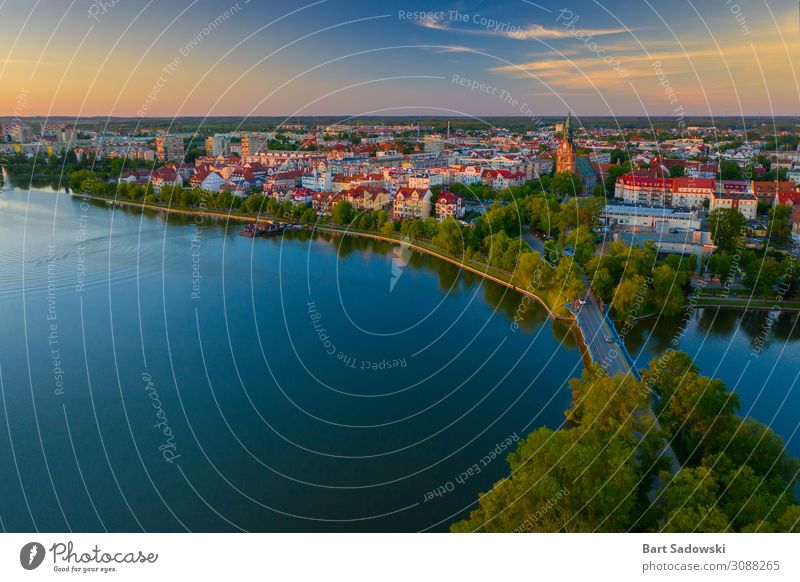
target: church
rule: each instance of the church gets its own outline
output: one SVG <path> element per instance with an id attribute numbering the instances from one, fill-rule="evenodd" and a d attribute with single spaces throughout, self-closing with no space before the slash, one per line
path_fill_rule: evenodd
<path id="1" fill-rule="evenodd" d="M 572 133 L 571 120 L 571 111 L 569 111 L 564 126 L 563 136 L 556 152 L 556 172 L 570 172 L 576 175 L 579 179 L 581 183 L 581 193 L 585 195 L 590 194 L 597 182 L 596 174 L 588 156 L 578 156 L 575 151 L 575 147 Z"/>

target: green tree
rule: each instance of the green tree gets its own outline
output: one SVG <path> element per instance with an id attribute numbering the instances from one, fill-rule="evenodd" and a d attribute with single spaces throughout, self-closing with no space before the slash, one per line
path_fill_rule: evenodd
<path id="1" fill-rule="evenodd" d="M 464 241 L 460 226 L 456 220 L 452 218 L 448 218 L 439 225 L 438 232 L 432 237 L 432 244 L 455 256 L 463 254 L 464 245 Z"/>
<path id="2" fill-rule="evenodd" d="M 557 228 L 558 222 L 559 205 L 555 200 L 544 195 L 539 196 L 535 195 L 527 198 L 526 202 L 530 219 L 530 226 L 533 231 L 543 233 L 549 235 Z"/>
<path id="3" fill-rule="evenodd" d="M 715 244 L 722 249 L 730 251 L 735 249 L 742 239 L 744 235 L 743 231 L 746 220 L 744 216 L 735 209 L 723 209 L 718 208 L 709 212 L 708 219 L 711 236 Z"/>
<path id="4" fill-rule="evenodd" d="M 581 186 L 580 181 L 574 173 L 567 171 L 562 171 L 555 174 L 550 184 L 550 190 L 552 194 L 558 197 L 577 196 L 581 194 Z"/>
<path id="5" fill-rule="evenodd" d="M 524 289 L 540 289 L 545 287 L 552 281 L 553 275 L 553 269 L 537 252 L 524 252 L 519 257 L 517 267 L 514 273 L 513 280 L 514 284 Z"/>
<path id="6" fill-rule="evenodd" d="M 649 289 L 648 283 L 643 276 L 638 274 L 625 277 L 617 288 L 612 301 L 612 306 L 616 313 L 625 320 L 632 317 L 637 307 L 643 305 L 646 300 Z"/>
<path id="7" fill-rule="evenodd" d="M 776 243 L 782 243 L 787 242 L 791 233 L 791 229 L 789 221 L 792 209 L 787 205 L 778 204 L 769 210 L 769 237 L 771 242 Z"/>
<path id="8" fill-rule="evenodd" d="M 653 291 L 651 297 L 656 308 L 664 315 L 670 316 L 678 314 L 683 306 L 685 301 L 685 297 L 683 291 L 683 286 L 686 282 L 686 274 L 682 271 L 677 271 L 667 264 L 661 264 L 653 269 L 652 274 L 652 285 Z"/>
<path id="9" fill-rule="evenodd" d="M 355 211 L 352 204 L 346 200 L 341 200 L 334 205 L 331 214 L 332 223 L 339 225 L 349 225 L 353 220 L 355 215 Z"/>
<path id="10" fill-rule="evenodd" d="M 772 289 L 780 280 L 782 273 L 781 265 L 774 257 L 765 257 L 761 260 L 751 260 L 744 268 L 744 283 L 750 287 L 755 294 L 767 295 L 771 294 Z"/>
<path id="11" fill-rule="evenodd" d="M 684 177 L 685 175 L 685 171 L 684 167 L 680 165 L 674 164 L 669 167 L 669 173 L 671 178 Z"/>
<path id="12" fill-rule="evenodd" d="M 591 286 L 593 291 L 598 298 L 606 302 L 610 301 L 613 295 L 615 284 L 607 268 L 600 268 L 595 271 L 591 281 Z"/>
<path id="13" fill-rule="evenodd" d="M 734 162 L 726 160 L 723 160 L 720 165 L 720 175 L 722 180 L 740 180 L 742 176 L 740 167 Z"/>
<path id="14" fill-rule="evenodd" d="M 304 210 L 301 216 L 301 222 L 308 225 L 317 223 L 317 214 L 314 209 L 309 207 Z"/>

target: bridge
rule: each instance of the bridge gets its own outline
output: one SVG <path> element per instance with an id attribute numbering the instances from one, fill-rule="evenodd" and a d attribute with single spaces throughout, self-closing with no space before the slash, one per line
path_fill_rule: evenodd
<path id="1" fill-rule="evenodd" d="M 629 374 L 641 382 L 641 376 L 634 362 L 608 313 L 608 309 L 602 309 L 593 292 L 589 290 L 582 304 L 577 306 L 567 306 L 575 316 L 576 322 L 581 332 L 592 362 L 600 366 L 611 376 L 619 374 L 625 375 Z M 589 287 L 588 281 L 584 278 L 584 284 Z"/>
<path id="2" fill-rule="evenodd" d="M 621 374 L 625 376 L 629 374 L 638 381 L 642 380 L 641 375 L 608 313 L 608 308 L 603 309 L 591 289 L 590 283 L 582 273 L 582 280 L 587 289 L 587 294 L 580 304 L 566 306 L 574 315 L 592 363 L 599 365 L 610 376 Z M 669 442 L 665 440 L 660 456 L 669 458 L 670 470 L 673 474 L 680 469 L 680 464 L 676 455 Z M 544 250 L 541 241 L 532 234 L 526 227 L 522 233 L 523 239 L 542 254 Z M 653 419 L 653 429 L 661 431 L 660 424 L 651 406 L 647 407 L 646 414 Z M 652 501 L 662 482 L 657 478 L 649 494 Z M 655 401 L 659 398 L 657 394 L 653 393 Z"/>

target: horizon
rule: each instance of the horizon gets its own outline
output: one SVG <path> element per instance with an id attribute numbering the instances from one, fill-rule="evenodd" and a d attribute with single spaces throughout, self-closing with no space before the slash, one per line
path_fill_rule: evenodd
<path id="1" fill-rule="evenodd" d="M 448 119 L 469 120 L 476 120 L 474 116 L 400 115 L 371 115 L 345 114 L 341 115 L 325 114 L 298 116 L 284 115 L 280 114 L 247 116 L 239 114 L 207 116 L 199 115 L 163 116 L 116 116 L 94 115 L 77 116 L 68 114 L 46 116 L 38 115 L 25 116 L 0 115 L 0 119 L 5 120 L 87 119 L 132 120 L 239 119 L 257 120 L 262 119 L 277 119 L 292 120 L 315 119 L 419 119 L 444 120 Z M 696 119 L 700 120 L 715 119 L 800 119 L 800 115 L 779 115 L 771 116 L 744 114 L 740 115 L 685 115 L 682 119 Z M 605 115 L 577 115 L 573 113 L 573 117 L 585 119 L 614 119 L 618 120 L 633 119 L 644 119 L 661 120 L 674 119 L 674 116 L 664 115 L 619 115 L 615 116 Z M 477 119 L 511 119 L 530 120 L 528 116 L 518 115 L 485 115 Z M 538 117 L 542 119 L 563 119 L 566 114 L 542 114 Z"/>

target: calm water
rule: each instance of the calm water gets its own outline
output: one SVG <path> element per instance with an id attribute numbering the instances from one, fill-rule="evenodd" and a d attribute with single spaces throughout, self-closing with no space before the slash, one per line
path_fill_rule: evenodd
<path id="1" fill-rule="evenodd" d="M 391 531 L 440 530 L 464 515 L 478 494 L 507 472 L 505 440 L 545 425 L 557 428 L 571 399 L 565 381 L 580 372 L 580 353 L 570 332 L 530 305 L 520 331 L 510 329 L 520 297 L 424 255 L 395 256 L 392 246 L 353 238 L 311 238 L 306 232 L 257 241 L 236 235 L 240 227 L 116 209 L 49 192 L 11 190 L 0 193 L 0 522 L 5 530 L 91 531 Z M 446 495 L 429 495 L 440 486 Z"/>
<path id="2" fill-rule="evenodd" d="M 680 348 L 691 355 L 703 374 L 720 378 L 725 381 L 728 388 L 737 392 L 741 405 L 739 415 L 753 417 L 770 426 L 784 439 L 787 449 L 793 456 L 800 457 L 800 387 L 797 382 L 800 371 L 800 326 L 797 313 L 775 313 L 771 324 L 769 312 L 753 310 L 745 313 L 728 309 L 708 308 L 697 310 L 684 329 L 680 319 L 650 319 L 641 321 L 626 338 L 626 344 L 636 359 L 638 367 L 645 367 L 652 358 L 668 349 L 676 337 Z"/>

